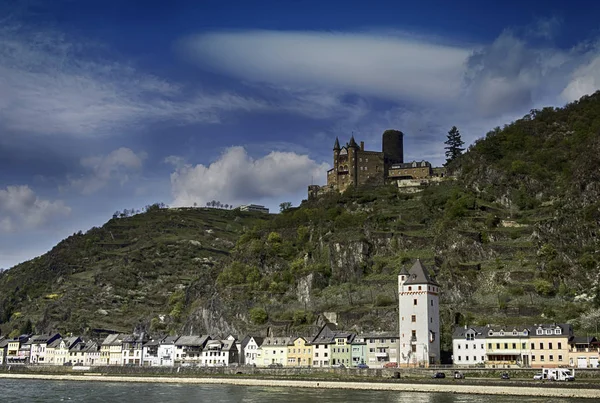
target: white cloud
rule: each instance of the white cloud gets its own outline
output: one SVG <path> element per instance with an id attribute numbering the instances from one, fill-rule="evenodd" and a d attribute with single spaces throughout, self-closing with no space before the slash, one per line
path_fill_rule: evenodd
<path id="1" fill-rule="evenodd" d="M 244 31 L 207 33 L 190 37 L 181 42 L 180 49 L 184 55 L 201 66 L 246 80 L 270 83 L 276 85 L 325 89 L 380 96 L 396 99 L 403 98 L 415 101 L 435 102 L 451 99 L 460 91 L 461 79 L 464 64 L 471 50 L 455 46 L 432 43 L 412 37 L 388 36 L 372 34 L 305 32 Z"/>
<path id="2" fill-rule="evenodd" d="M 200 164 L 194 166 L 187 165 L 178 169 L 171 174 L 171 183 L 174 206 L 189 206 L 196 202 L 201 206 L 211 200 L 219 200 L 225 203 L 241 203 L 276 197 L 284 198 L 304 190 L 311 181 L 311 177 L 318 178 L 324 177 L 329 166 L 324 163 L 318 163 L 307 156 L 291 152 L 284 152 L 274 151 L 261 158 L 255 159 L 249 156 L 243 147 L 233 147 L 226 150 L 218 160 L 207 166 Z"/>
<path id="3" fill-rule="evenodd" d="M 0 33 L 0 116 L 4 127 L 11 130 L 39 134 L 65 134 L 75 136 L 87 136 L 110 135 L 127 126 L 142 125 L 158 121 L 171 120 L 181 124 L 201 122 L 215 123 L 220 121 L 223 113 L 234 111 L 246 111 L 265 108 L 262 102 L 228 92 L 212 93 L 191 93 L 181 85 L 139 71 L 127 64 L 113 60 L 89 57 L 88 54 L 100 53 L 98 47 L 92 44 L 71 42 L 56 32 L 44 32 L 32 33 L 21 28 L 2 27 Z"/>
<path id="4" fill-rule="evenodd" d="M 52 201 L 40 199 L 27 184 L 19 186 L 9 186 L 0 190 L 0 232 L 16 232 L 21 230 L 34 229 L 39 228 L 50 223 L 54 220 L 63 217 L 67 216 L 71 213 L 71 208 L 67 206 L 60 200 Z"/>
<path id="5" fill-rule="evenodd" d="M 116 180 L 122 185 L 129 181 L 132 174 L 137 174 L 142 170 L 143 161 L 147 156 L 145 152 L 136 153 L 130 149 L 122 147 L 104 156 L 93 156 L 80 159 L 81 165 L 90 173 L 79 178 L 70 178 L 71 185 L 81 190 L 83 194 L 89 195 L 103 188 L 111 181 Z"/>
<path id="6" fill-rule="evenodd" d="M 561 94 L 562 98 L 567 101 L 573 101 L 585 95 L 593 93 L 600 88 L 600 54 L 594 58 L 587 64 L 582 66 L 575 70 L 571 76 L 571 80 L 570 81 Z"/>

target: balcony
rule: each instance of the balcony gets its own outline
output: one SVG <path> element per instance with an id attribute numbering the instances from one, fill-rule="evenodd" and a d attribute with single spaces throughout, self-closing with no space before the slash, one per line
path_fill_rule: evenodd
<path id="1" fill-rule="evenodd" d="M 376 352 L 375 355 L 377 358 L 388 358 L 388 356 L 389 356 L 387 352 Z"/>

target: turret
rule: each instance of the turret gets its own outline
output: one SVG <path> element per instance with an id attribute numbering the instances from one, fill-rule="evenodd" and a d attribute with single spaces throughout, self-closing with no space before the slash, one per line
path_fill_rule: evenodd
<path id="1" fill-rule="evenodd" d="M 338 137 L 336 137 L 333 149 L 335 152 L 336 150 L 339 151 L 341 149 Z"/>
<path id="2" fill-rule="evenodd" d="M 355 140 L 353 134 L 348 145 L 350 147 L 358 149 L 359 147 Z"/>

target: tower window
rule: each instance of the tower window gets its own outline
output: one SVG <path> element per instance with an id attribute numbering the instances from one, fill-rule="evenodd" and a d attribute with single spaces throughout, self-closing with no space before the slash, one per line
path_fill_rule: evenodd
<path id="1" fill-rule="evenodd" d="M 413 305 L 415 305 L 416 307 L 417 303 L 417 299 L 414 299 L 413 301 Z"/>
<path id="2" fill-rule="evenodd" d="M 416 315 L 412 315 L 411 318 L 411 322 L 416 322 Z"/>

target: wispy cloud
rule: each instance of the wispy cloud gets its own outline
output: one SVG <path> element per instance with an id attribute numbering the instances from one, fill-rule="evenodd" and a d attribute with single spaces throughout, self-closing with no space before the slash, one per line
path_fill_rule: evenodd
<path id="1" fill-rule="evenodd" d="M 70 178 L 70 182 L 73 187 L 80 190 L 85 196 L 96 192 L 103 188 L 112 181 L 117 181 L 121 186 L 130 180 L 131 176 L 139 174 L 141 172 L 143 161 L 147 156 L 145 152 L 136 153 L 130 149 L 122 147 L 106 155 L 102 155 L 87 157 L 81 159 L 81 165 L 88 173 L 76 178 Z"/>
<path id="2" fill-rule="evenodd" d="M 102 52 L 91 43 L 69 41 L 65 36 L 55 32 L 34 32 L 18 27 L 2 27 L 0 31 L 0 108 L 0 118 L 5 129 L 38 134 L 65 134 L 75 136 L 89 136 L 110 135 L 135 125 L 143 125 L 158 121 L 170 120 L 182 124 L 219 122 L 225 112 L 259 110 L 265 106 L 261 102 L 226 91 L 213 93 L 187 93 L 180 84 L 138 71 L 126 62 L 91 56 Z"/>

